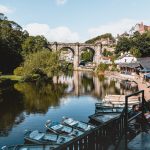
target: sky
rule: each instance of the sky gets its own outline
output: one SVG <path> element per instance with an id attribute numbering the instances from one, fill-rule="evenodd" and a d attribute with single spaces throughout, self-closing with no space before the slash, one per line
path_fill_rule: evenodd
<path id="1" fill-rule="evenodd" d="M 115 36 L 129 30 L 137 23 L 143 22 L 147 25 L 150 25 L 150 18 L 149 14 L 150 4 L 150 0 L 0 0 L 0 12 L 5 14 L 9 18 L 7 19 L 13 20 L 23 27 L 23 29 L 28 31 L 30 35 L 43 35 L 47 38 L 50 43 L 55 41 L 60 42 L 83 42 L 89 39 L 102 34 L 107 33 L 111 33 Z"/>

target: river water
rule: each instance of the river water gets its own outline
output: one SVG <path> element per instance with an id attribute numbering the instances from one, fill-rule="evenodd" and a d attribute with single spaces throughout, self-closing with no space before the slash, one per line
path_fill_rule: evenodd
<path id="1" fill-rule="evenodd" d="M 112 80 L 103 76 L 99 77 L 96 76 L 91 73 L 83 72 L 74 72 L 70 75 L 64 75 L 53 78 L 53 83 L 39 83 L 35 84 L 27 83 L 13 83 L 5 84 L 0 86 L 0 147 L 6 145 L 23 144 L 24 142 L 23 136 L 26 130 L 33 130 L 37 129 L 41 131 L 46 131 L 44 125 L 47 120 L 60 121 L 63 116 L 72 117 L 77 120 L 89 121 L 88 116 L 93 114 L 95 111 L 95 103 L 99 102 L 103 99 L 106 94 L 129 94 L 132 90 L 122 86 L 120 82 L 116 80 Z"/>

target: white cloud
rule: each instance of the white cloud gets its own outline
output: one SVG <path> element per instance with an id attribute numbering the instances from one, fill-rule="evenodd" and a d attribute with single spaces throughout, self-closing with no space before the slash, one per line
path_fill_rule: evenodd
<path id="1" fill-rule="evenodd" d="M 68 27 L 64 27 L 62 26 L 54 28 L 51 28 L 46 24 L 32 23 L 27 25 L 23 28 L 28 31 L 30 35 L 35 35 L 33 36 L 39 35 L 43 35 L 49 40 L 47 41 L 54 42 L 54 41 L 61 42 L 75 42 L 79 41 L 79 36 L 77 32 L 75 32 L 71 31 Z"/>
<path id="2" fill-rule="evenodd" d="M 66 3 L 68 1 L 66 0 L 56 0 L 56 2 L 58 5 L 62 5 Z"/>
<path id="3" fill-rule="evenodd" d="M 10 8 L 6 6 L 2 5 L 0 5 L 0 13 L 5 13 L 3 14 L 12 13 L 14 11 Z"/>
<path id="4" fill-rule="evenodd" d="M 91 37 L 92 37 L 106 33 L 112 33 L 115 37 L 117 34 L 121 34 L 125 32 L 126 31 L 128 32 L 131 28 L 132 27 L 137 23 L 141 21 L 130 19 L 123 19 L 116 22 L 112 22 L 104 25 L 98 26 L 100 27 L 90 28 L 88 31 L 88 32 L 90 36 Z"/>

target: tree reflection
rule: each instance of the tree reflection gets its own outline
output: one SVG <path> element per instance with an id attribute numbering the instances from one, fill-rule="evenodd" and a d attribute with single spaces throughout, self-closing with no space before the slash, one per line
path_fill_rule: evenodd
<path id="1" fill-rule="evenodd" d="M 82 87 L 82 92 L 83 90 L 85 94 L 92 91 L 94 88 L 93 77 L 91 77 L 91 78 L 87 76 L 84 74 L 82 77 L 81 81 Z"/>
<path id="2" fill-rule="evenodd" d="M 60 98 L 64 96 L 64 92 L 67 86 L 63 84 L 62 85 L 54 84 L 41 84 L 35 85 L 37 84 L 23 83 L 18 83 L 14 85 L 15 89 L 22 93 L 24 97 L 23 96 L 24 106 L 27 113 L 45 113 L 47 112 L 49 107 L 52 106 L 54 107 L 59 106 L 60 100 Z"/>
<path id="3" fill-rule="evenodd" d="M 8 85 L 10 86 L 5 86 L 5 89 L 1 87 L 0 104 L 0 135 L 3 136 L 7 136 L 13 125 L 19 123 L 17 122 L 22 122 L 24 119 L 23 115 L 22 118 L 20 115 L 24 109 L 24 104 L 22 102 L 22 95 L 17 92 L 12 86 L 13 85 Z M 16 117 L 18 118 L 16 123 Z"/>

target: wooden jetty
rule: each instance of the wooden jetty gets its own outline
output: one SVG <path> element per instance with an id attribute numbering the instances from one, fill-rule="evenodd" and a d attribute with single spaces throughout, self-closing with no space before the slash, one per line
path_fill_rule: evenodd
<path id="1" fill-rule="evenodd" d="M 150 134 L 145 132 L 142 132 L 138 134 L 133 140 L 129 142 L 128 147 L 129 150 L 150 150 Z"/>
<path id="2" fill-rule="evenodd" d="M 104 99 L 103 98 L 103 103 L 105 103 L 115 105 L 125 105 L 125 95 L 106 95 Z M 132 96 L 134 97 L 130 97 L 128 103 L 130 105 L 138 104 L 140 101 L 138 97 L 139 96 Z"/>

